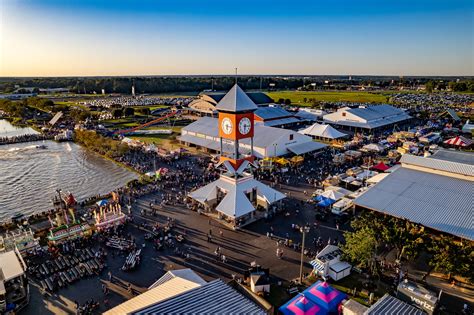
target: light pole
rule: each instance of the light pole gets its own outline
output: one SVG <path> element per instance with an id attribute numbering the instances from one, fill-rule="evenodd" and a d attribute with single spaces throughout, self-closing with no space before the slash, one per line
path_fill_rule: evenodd
<path id="1" fill-rule="evenodd" d="M 305 226 L 300 228 L 300 232 L 302 233 L 302 245 L 301 252 L 300 271 L 299 281 L 300 285 L 302 283 L 303 267 L 304 248 L 305 244 L 305 234 L 310 232 L 310 228 L 309 226 Z"/>

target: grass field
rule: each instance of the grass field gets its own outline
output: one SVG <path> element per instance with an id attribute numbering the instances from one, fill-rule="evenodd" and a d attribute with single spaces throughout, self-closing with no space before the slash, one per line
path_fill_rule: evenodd
<path id="1" fill-rule="evenodd" d="M 309 100 L 314 99 L 318 101 L 331 102 L 336 102 L 340 101 L 349 102 L 358 102 L 362 103 L 366 102 L 381 103 L 387 103 L 389 98 L 381 93 L 362 92 L 356 91 L 353 92 L 349 91 L 278 91 L 276 92 L 267 92 L 268 95 L 276 101 L 280 99 L 290 99 L 293 105 L 307 106 L 311 106 L 313 102 Z"/>

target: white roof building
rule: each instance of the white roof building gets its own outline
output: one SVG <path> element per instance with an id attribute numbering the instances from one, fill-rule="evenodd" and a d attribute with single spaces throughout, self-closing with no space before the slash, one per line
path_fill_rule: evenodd
<path id="1" fill-rule="evenodd" d="M 299 133 L 310 136 L 315 137 L 329 139 L 336 139 L 344 137 L 348 136 L 347 135 L 347 134 L 340 132 L 331 126 L 329 125 L 316 123 L 302 130 L 298 131 Z"/>
<path id="2" fill-rule="evenodd" d="M 291 130 L 284 129 L 265 126 L 257 123 L 254 126 L 255 131 L 254 136 L 254 154 L 257 158 L 261 158 L 285 155 L 291 153 L 298 154 L 302 154 L 318 150 L 326 147 L 328 145 L 313 141 L 311 137 L 306 136 Z M 203 117 L 181 129 L 181 136 L 177 139 L 183 142 L 216 151 L 220 150 L 218 127 L 219 127 L 217 118 Z M 243 139 L 239 141 L 239 147 L 240 153 L 246 155 L 250 153 L 250 139 Z M 229 140 L 223 139 L 224 147 L 223 145 L 224 152 L 233 153 L 233 142 Z"/>
<path id="3" fill-rule="evenodd" d="M 341 108 L 335 112 L 325 115 L 323 119 L 325 123 L 347 127 L 367 129 L 370 130 L 388 126 L 403 122 L 412 118 L 405 111 L 389 105 L 377 105 L 373 106 L 354 108 L 345 107 Z"/>
<path id="4" fill-rule="evenodd" d="M 8 281 L 15 278 L 22 276 L 26 271 L 26 266 L 20 254 L 15 250 L 6 252 L 0 253 L 0 269 L 3 276 L 1 280 L 4 281 Z"/>
<path id="5" fill-rule="evenodd" d="M 287 197 L 282 193 L 254 179 L 252 175 L 244 173 L 244 176 L 235 178 L 224 174 L 217 180 L 190 193 L 189 197 L 205 205 L 213 204 L 223 193 L 223 198 L 217 203 L 215 210 L 225 216 L 233 220 L 237 220 L 242 217 L 250 215 L 257 210 L 255 207 L 258 203 L 266 208 L 270 205 Z M 257 194 L 253 203 L 248 196 L 253 193 Z"/>

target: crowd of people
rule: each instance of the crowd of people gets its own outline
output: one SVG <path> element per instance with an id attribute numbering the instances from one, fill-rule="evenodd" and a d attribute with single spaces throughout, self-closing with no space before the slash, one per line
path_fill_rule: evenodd
<path id="1" fill-rule="evenodd" d="M 190 103 L 194 98 L 190 97 L 163 97 L 141 96 L 121 96 L 119 97 L 103 97 L 85 101 L 84 105 L 91 107 L 100 107 L 109 108 L 114 105 L 120 105 L 124 107 L 135 106 L 142 106 L 165 105 L 171 106 L 180 105 L 186 105 Z"/>

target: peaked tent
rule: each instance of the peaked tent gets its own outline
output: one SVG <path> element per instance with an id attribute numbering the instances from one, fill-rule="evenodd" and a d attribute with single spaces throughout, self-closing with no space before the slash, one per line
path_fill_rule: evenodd
<path id="1" fill-rule="evenodd" d="M 334 190 L 326 190 L 325 192 L 321 194 L 321 196 L 332 200 L 336 201 L 345 196 L 344 193 L 339 192 Z"/>
<path id="2" fill-rule="evenodd" d="M 445 141 L 443 142 L 446 144 L 455 146 L 468 147 L 472 145 L 473 143 L 473 141 L 462 136 L 458 136 L 453 138 L 452 138 Z"/>
<path id="3" fill-rule="evenodd" d="M 331 287 L 327 282 L 318 281 L 311 286 L 279 308 L 280 312 L 286 315 L 301 314 L 319 314 L 338 313 L 338 308 L 340 303 L 347 298 L 347 295 Z"/>
<path id="4" fill-rule="evenodd" d="M 331 126 L 329 125 L 325 125 L 316 123 L 304 129 L 299 131 L 299 133 L 311 136 L 330 139 L 334 139 L 341 138 L 347 136 L 347 134 L 340 132 Z"/>
<path id="5" fill-rule="evenodd" d="M 339 304 L 345 299 L 347 298 L 347 295 L 337 290 L 332 287 L 326 282 L 318 281 L 310 287 L 303 291 L 303 295 L 316 304 L 321 307 L 328 312 L 337 312 Z"/>
<path id="6" fill-rule="evenodd" d="M 279 311 L 285 315 L 305 315 L 326 314 L 327 312 L 319 306 L 307 298 L 302 294 L 300 294 L 295 297 L 279 308 Z"/>

